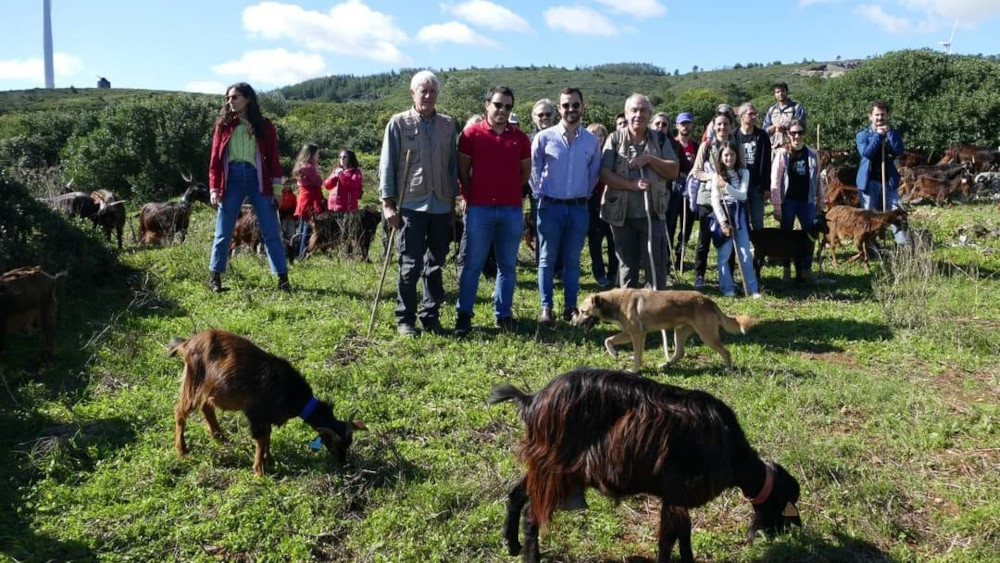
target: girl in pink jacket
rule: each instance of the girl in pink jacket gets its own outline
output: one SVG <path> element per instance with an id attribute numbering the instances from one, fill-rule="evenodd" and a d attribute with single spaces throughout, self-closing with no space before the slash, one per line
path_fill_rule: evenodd
<path id="1" fill-rule="evenodd" d="M 355 153 L 345 148 L 339 155 L 339 165 L 324 182 L 323 187 L 329 190 L 328 209 L 335 212 L 354 212 L 358 210 L 358 204 L 362 191 L 362 174 Z"/>

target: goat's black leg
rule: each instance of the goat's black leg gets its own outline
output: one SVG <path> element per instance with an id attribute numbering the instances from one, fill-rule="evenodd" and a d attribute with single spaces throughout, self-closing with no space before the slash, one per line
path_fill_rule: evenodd
<path id="1" fill-rule="evenodd" d="M 530 501 L 524 508 L 523 520 L 524 542 L 524 548 L 522 552 L 522 563 L 537 563 L 540 561 L 539 542 L 539 527 L 533 518 Z"/>
<path id="2" fill-rule="evenodd" d="M 528 501 L 525 478 L 522 478 L 511 490 L 508 496 L 507 513 L 503 527 L 503 535 L 507 544 L 508 551 L 511 556 L 515 556 L 520 554 L 522 547 L 519 541 L 518 535 L 521 513 Z"/>
<path id="3" fill-rule="evenodd" d="M 260 477 L 264 475 L 264 466 L 271 461 L 270 445 L 271 425 L 261 420 L 247 411 L 252 436 L 255 443 L 255 456 L 253 468 L 256 475 Z"/>
<path id="4" fill-rule="evenodd" d="M 685 563 L 693 563 L 694 559 L 691 547 L 691 522 L 687 509 L 683 507 L 665 505 L 661 506 L 661 515 L 659 535 L 657 563 L 668 563 L 671 559 L 671 554 L 674 544 L 679 542 L 680 562 Z"/>

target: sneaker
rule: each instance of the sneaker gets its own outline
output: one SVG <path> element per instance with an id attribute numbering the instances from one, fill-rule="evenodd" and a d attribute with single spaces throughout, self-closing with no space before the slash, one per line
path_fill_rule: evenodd
<path id="1" fill-rule="evenodd" d="M 426 319 L 421 319 L 421 325 L 425 331 L 437 335 L 443 335 L 447 334 L 447 332 L 440 323 L 439 319 L 435 318 L 428 318 Z"/>
<path id="2" fill-rule="evenodd" d="M 598 289 L 602 290 L 606 290 L 612 287 L 612 283 L 605 277 L 601 277 L 596 279 Z"/>
<path id="3" fill-rule="evenodd" d="M 762 298 L 762 294 L 758 292 L 756 292 L 751 295 L 752 300 L 753 299 L 758 299 Z"/>
<path id="4" fill-rule="evenodd" d="M 399 335 L 406 337 L 415 337 L 419 334 L 413 323 L 402 322 L 397 324 L 397 331 Z"/>
<path id="5" fill-rule="evenodd" d="M 735 291 L 726 291 L 721 294 L 725 297 L 735 297 L 736 295 Z"/>
<path id="6" fill-rule="evenodd" d="M 454 332 L 455 336 L 460 337 L 465 337 L 471 332 L 472 326 L 471 321 L 472 315 L 468 313 L 459 312 L 457 316 Z"/>
<path id="7" fill-rule="evenodd" d="M 513 317 L 497 317 L 495 320 L 495 326 L 499 328 L 502 332 L 506 332 L 511 333 L 516 332 L 517 328 L 517 324 Z"/>
<path id="8" fill-rule="evenodd" d="M 572 307 L 574 308 L 568 308 L 564 309 L 562 317 L 565 322 L 571 322 L 575 316 L 579 314 L 578 308 Z"/>
<path id="9" fill-rule="evenodd" d="M 552 315 L 551 307 L 543 307 L 539 316 L 538 319 L 539 324 L 548 327 L 553 327 L 555 324 Z"/>
<path id="10" fill-rule="evenodd" d="M 287 274 L 280 274 L 278 277 L 278 289 L 285 292 L 291 292 L 291 286 Z"/>
<path id="11" fill-rule="evenodd" d="M 699 291 L 703 289 L 705 285 L 704 275 L 696 275 L 693 286 L 695 290 Z"/>
<path id="12" fill-rule="evenodd" d="M 222 286 L 221 281 L 221 274 L 218 272 L 212 272 L 210 277 L 209 284 L 210 289 L 215 293 L 221 293 L 227 290 Z"/>

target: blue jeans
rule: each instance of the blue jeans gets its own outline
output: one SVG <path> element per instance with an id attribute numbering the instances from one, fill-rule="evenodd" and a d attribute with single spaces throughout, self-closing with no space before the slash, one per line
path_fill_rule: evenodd
<path id="1" fill-rule="evenodd" d="M 860 205 L 863 209 L 875 211 L 886 211 L 882 209 L 882 184 L 880 180 L 870 180 L 867 185 L 865 190 L 859 190 Z M 886 202 L 890 210 L 899 208 L 899 194 L 897 190 L 888 189 L 886 195 Z M 890 229 L 893 234 L 893 238 L 898 245 L 904 244 L 906 234 L 900 231 L 895 224 L 890 224 Z"/>
<path id="2" fill-rule="evenodd" d="M 287 274 L 287 266 L 278 224 L 277 207 L 272 197 L 261 193 L 258 187 L 258 180 L 256 168 L 248 163 L 230 162 L 225 190 L 218 209 L 216 225 L 210 261 L 210 271 L 222 274 L 226 269 L 230 243 L 244 198 L 249 198 L 255 209 L 261 229 L 271 272 L 280 275 Z"/>
<path id="3" fill-rule="evenodd" d="M 746 213 L 737 213 L 738 227 L 734 229 L 734 236 L 730 237 L 717 248 L 717 264 L 719 275 L 720 290 L 725 294 L 736 294 L 736 287 L 730 264 L 730 259 L 734 246 L 734 241 L 738 249 L 737 256 L 741 266 L 748 292 L 753 295 L 759 291 L 753 264 L 753 256 L 750 249 L 749 230 L 746 220 Z"/>
<path id="4" fill-rule="evenodd" d="M 308 219 L 304 216 L 299 219 L 298 235 L 299 237 L 299 246 L 298 259 L 301 260 L 305 258 L 306 251 L 311 233 L 310 225 Z"/>
<path id="5" fill-rule="evenodd" d="M 465 220 L 465 232 L 467 240 L 463 266 L 459 282 L 458 312 L 471 314 L 479 283 L 480 275 L 492 245 L 495 252 L 498 270 L 494 292 L 494 309 L 496 318 L 505 318 L 512 317 L 512 303 L 516 280 L 516 263 L 523 223 L 522 210 L 520 206 L 469 206 Z"/>
<path id="6" fill-rule="evenodd" d="M 781 227 L 784 231 L 789 232 L 793 231 L 795 219 L 797 218 L 801 229 L 806 230 L 810 228 L 815 221 L 815 203 L 792 200 L 785 200 L 782 205 L 781 214 Z M 806 258 L 803 265 L 806 271 L 811 270 L 813 258 L 811 252 Z M 786 259 L 782 262 L 785 267 L 790 266 L 790 261 Z"/>
<path id="7" fill-rule="evenodd" d="M 553 307 L 553 278 L 557 262 L 562 263 L 562 280 L 564 288 L 565 309 L 576 308 L 579 289 L 580 257 L 589 227 L 589 215 L 586 201 L 576 204 L 565 204 L 539 198 L 537 224 L 539 255 L 539 270 L 538 281 L 542 307 Z"/>

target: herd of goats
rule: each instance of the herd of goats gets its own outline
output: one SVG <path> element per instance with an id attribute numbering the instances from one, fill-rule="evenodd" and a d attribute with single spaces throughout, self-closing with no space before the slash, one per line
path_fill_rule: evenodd
<path id="1" fill-rule="evenodd" d="M 706 504 L 728 488 L 739 487 L 755 513 L 748 531 L 750 542 L 758 532 L 775 535 L 802 523 L 797 506 L 800 493 L 799 481 L 780 465 L 762 460 L 748 442 L 731 408 L 708 393 L 661 384 L 629 373 L 596 369 L 578 369 L 559 376 L 535 394 L 527 394 L 507 384 L 492 388 L 489 403 L 514 402 L 526 427 L 518 452 L 528 471 L 510 490 L 502 534 L 510 554 L 532 563 L 540 560 L 539 533 L 557 509 L 586 508 L 583 492 L 589 487 L 615 498 L 645 493 L 662 499 L 656 561 L 668 561 L 676 544 L 683 562 L 693 561 L 689 509 Z M 297 417 L 318 432 L 313 448 L 325 447 L 336 460 L 344 460 L 355 430 L 366 430 L 365 423 L 352 417 L 336 419 L 330 403 L 316 399 L 307 381 L 288 361 L 262 350 L 241 336 L 211 329 L 170 343 L 170 356 L 179 355 L 185 364 L 183 383 L 175 414 L 175 448 L 182 457 L 189 452 L 184 436 L 185 420 L 192 411 L 201 410 L 213 438 L 223 439 L 214 409 L 244 411 L 256 445 L 254 472 L 261 476 L 270 460 L 270 428 Z M 912 150 L 899 157 L 901 200 L 908 206 L 925 200 L 938 205 L 1000 195 L 1000 151 L 965 146 L 949 148 L 939 163 L 929 163 L 925 151 Z M 628 319 L 650 316 L 668 324 L 691 315 L 690 323 L 711 323 L 715 332 L 722 312 L 701 293 L 619 289 L 592 296 L 594 309 L 615 310 L 592 314 L 615 321 L 643 341 L 652 324 Z M 51 356 L 54 344 L 57 278 L 36 267 L 18 268 L 0 277 L 0 351 L 6 331 L 29 324 L 39 325 L 44 336 L 46 356 Z M 138 214 L 138 243 L 149 244 L 185 238 L 194 202 L 210 203 L 208 189 L 185 174 L 188 186 L 179 202 L 145 204 Z M 120 250 L 127 217 L 124 201 L 106 189 L 89 193 L 71 192 L 43 199 L 47 204 L 69 215 L 88 219 L 103 229 L 108 240 L 115 231 Z M 821 162 L 830 224 L 838 223 L 838 213 L 857 212 L 856 168 L 847 163 L 854 151 L 821 151 Z M 255 246 L 253 210 L 245 206 L 233 242 Z M 315 222 L 309 251 L 321 250 L 323 226 Z M 380 215 L 368 209 L 364 231 L 374 236 Z M 866 247 L 864 228 L 851 234 L 860 256 Z M 758 255 L 778 245 L 755 240 Z M 832 248 L 836 248 L 838 229 L 831 227 L 827 233 Z M 365 258 L 372 238 L 360 243 Z M 626 304 L 625 292 L 638 303 L 635 307 Z M 692 307 L 703 300 L 704 310 Z"/>

